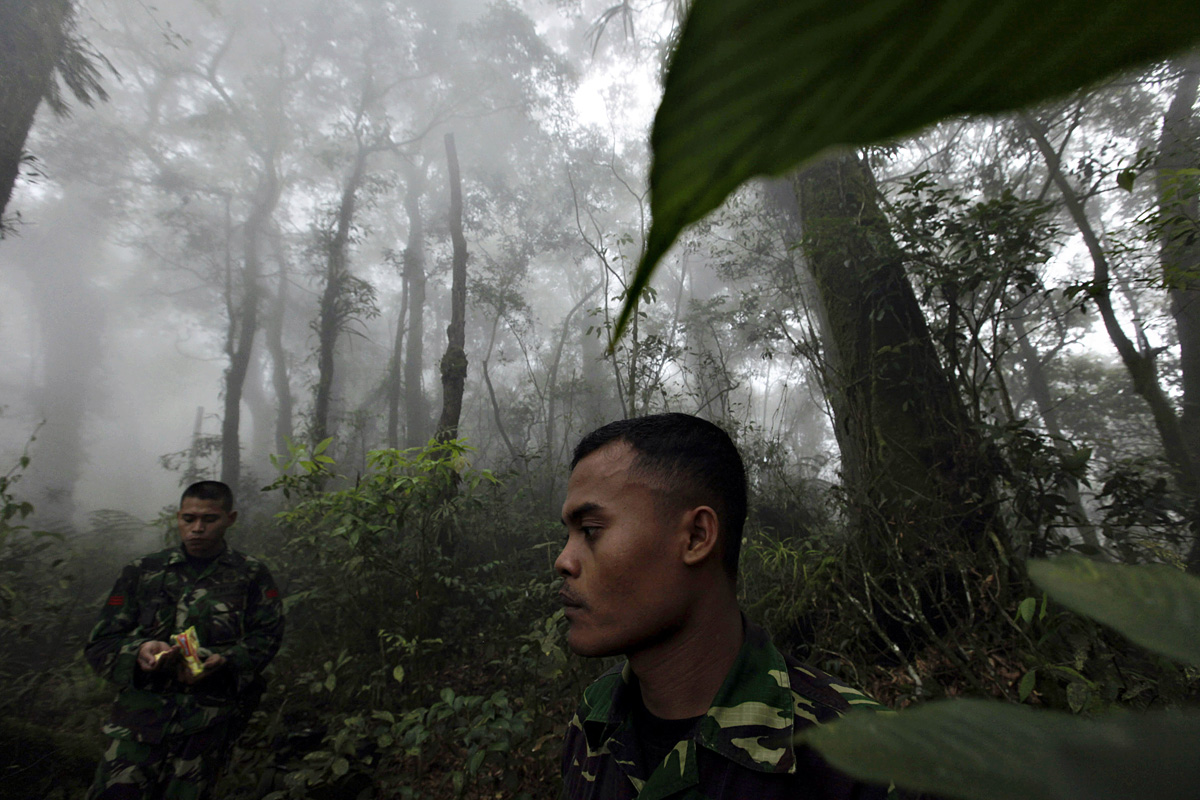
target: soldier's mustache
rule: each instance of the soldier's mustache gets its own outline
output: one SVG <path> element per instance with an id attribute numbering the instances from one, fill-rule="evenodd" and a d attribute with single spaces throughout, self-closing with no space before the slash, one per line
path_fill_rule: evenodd
<path id="1" fill-rule="evenodd" d="M 560 589 L 559 594 L 561 605 L 582 608 L 586 608 L 586 603 L 568 588 L 565 586 Z"/>

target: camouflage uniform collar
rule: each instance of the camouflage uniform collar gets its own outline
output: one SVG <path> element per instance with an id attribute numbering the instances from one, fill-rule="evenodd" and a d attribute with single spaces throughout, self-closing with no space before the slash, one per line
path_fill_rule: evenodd
<path id="1" fill-rule="evenodd" d="M 207 566 L 217 563 L 230 566 L 235 566 L 239 562 L 235 551 L 229 547 L 228 542 L 223 541 L 221 550 Z M 165 551 L 168 555 L 165 562 L 165 566 L 189 563 L 183 544 L 181 543 Z"/>
<path id="2" fill-rule="evenodd" d="M 667 757 L 668 762 L 678 756 L 682 773 L 695 769 L 695 746 L 701 746 L 748 769 L 770 773 L 790 773 L 795 771 L 795 753 L 791 742 L 795 717 L 787 665 L 783 656 L 773 645 L 765 630 L 747 621 L 743 615 L 744 642 L 732 667 L 708 712 L 700 720 L 693 735 Z M 582 723 L 589 751 L 629 751 L 628 741 L 632 736 L 632 712 L 637 680 L 627 660 L 623 665 L 610 669 L 585 693 L 588 711 Z"/>
<path id="3" fill-rule="evenodd" d="M 790 773 L 796 768 L 792 736 L 795 718 L 794 705 L 787 665 L 783 655 L 775 648 L 765 630 L 746 621 L 743 615 L 745 636 L 743 645 L 735 662 L 698 729 L 700 744 L 747 768 L 761 772 Z"/>

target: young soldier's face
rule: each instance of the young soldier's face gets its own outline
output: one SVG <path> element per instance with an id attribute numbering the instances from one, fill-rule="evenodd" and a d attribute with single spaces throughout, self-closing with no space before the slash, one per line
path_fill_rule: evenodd
<path id="1" fill-rule="evenodd" d="M 645 476 L 631 471 L 636 454 L 625 442 L 608 443 L 581 460 L 571 474 L 562 513 L 568 539 L 554 566 L 564 580 L 561 596 L 569 625 L 568 644 L 575 653 L 586 656 L 629 655 L 664 640 L 681 627 L 689 606 L 685 570 L 681 558 L 689 537 L 682 523 L 683 512 L 667 512 L 659 489 L 647 484 Z"/>
<path id="2" fill-rule="evenodd" d="M 206 558 L 217 555 L 222 549 L 225 532 L 236 520 L 238 512 L 225 510 L 219 501 L 188 497 L 183 500 L 177 515 L 177 519 L 181 540 L 187 553 L 193 557 Z"/>

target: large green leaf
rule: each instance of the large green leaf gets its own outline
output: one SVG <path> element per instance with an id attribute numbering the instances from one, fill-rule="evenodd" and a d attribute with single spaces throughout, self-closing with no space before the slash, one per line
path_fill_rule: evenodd
<path id="1" fill-rule="evenodd" d="M 779 174 L 835 145 L 858 145 L 901 135 L 950 115 L 1001 111 L 1024 106 L 1094 82 L 1117 70 L 1167 56 L 1200 39 L 1200 3 L 1192 0 L 776 0 L 694 0 L 666 78 L 651 137 L 654 159 L 650 177 L 653 224 L 613 339 L 618 338 L 659 260 L 684 228 L 718 206 L 736 187 L 753 176 Z"/>
<path id="2" fill-rule="evenodd" d="M 1075 611 L 1110 626 L 1141 646 L 1187 663 L 1200 666 L 1200 580 L 1168 565 L 1123 565 L 1107 564 L 1076 556 L 1067 556 L 1048 561 L 1030 561 L 1028 567 L 1030 577 L 1053 598 Z"/>
<path id="3" fill-rule="evenodd" d="M 1152 798 L 1159 800 L 1192 800 L 1200 786 L 1200 761 L 1194 750 L 1200 738 L 1200 714 L 1167 712 L 1139 715 L 1124 713 L 1097 720 L 983 700 L 958 700 L 932 703 L 894 714 L 861 713 L 805 732 L 798 738 L 816 748 L 833 766 L 859 779 L 880 783 L 894 782 L 902 788 L 965 800 L 1117 800 Z"/>

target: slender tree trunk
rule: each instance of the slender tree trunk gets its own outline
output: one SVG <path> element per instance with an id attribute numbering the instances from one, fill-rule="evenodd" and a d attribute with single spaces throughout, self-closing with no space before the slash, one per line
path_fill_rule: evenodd
<path id="1" fill-rule="evenodd" d="M 1138 348 L 1125 332 L 1112 304 L 1112 277 L 1106 253 L 1088 218 L 1083 203 L 1062 171 L 1060 160 L 1050 143 L 1041 124 L 1027 115 L 1022 118 L 1027 130 L 1043 156 L 1052 180 L 1060 192 L 1066 209 L 1082 235 L 1094 265 L 1093 284 L 1090 294 L 1096 305 L 1106 329 L 1131 378 L 1135 390 L 1148 404 L 1168 462 L 1183 493 L 1194 501 L 1198 485 L 1195 467 L 1184 441 L 1183 427 L 1174 407 L 1159 381 L 1154 350 Z"/>
<path id="2" fill-rule="evenodd" d="M 465 322 L 467 247 L 463 229 L 463 207 L 459 164 L 453 134 L 448 132 L 444 137 L 448 164 L 450 196 L 449 227 L 453 245 L 452 263 L 451 317 L 447 330 L 447 348 L 440 364 L 443 390 L 443 405 L 437 433 L 438 441 L 457 439 L 468 364 L 465 352 Z"/>
<path id="3" fill-rule="evenodd" d="M 312 444 L 319 443 L 330 435 L 330 413 L 334 381 L 336 343 L 343 326 L 343 299 L 344 284 L 347 273 L 346 256 L 350 232 L 356 210 L 357 191 L 363 179 L 368 149 L 360 140 L 352 168 L 344 185 L 334 232 L 328 246 L 326 275 L 317 324 L 318 338 L 318 377 L 315 392 Z"/>
<path id="4" fill-rule="evenodd" d="M 510 456 L 515 464 L 521 457 L 508 434 L 503 420 L 488 369 L 489 362 L 494 347 L 500 319 L 499 312 L 493 321 L 493 325 L 487 353 L 481 363 L 481 371 L 488 394 L 493 414 L 493 420 Z"/>
<path id="5" fill-rule="evenodd" d="M 400 406 L 405 387 L 404 358 L 404 347 L 409 319 L 409 305 L 412 288 L 410 284 L 410 264 L 413 258 L 420 260 L 423 247 L 423 223 L 420 210 L 420 200 L 423 189 L 423 183 L 414 167 L 409 170 L 404 202 L 409 226 L 407 246 L 402 256 L 402 287 L 399 316 L 396 327 L 392 355 L 390 362 L 387 393 L 388 415 L 388 429 L 387 438 L 388 446 L 394 449 L 401 446 L 400 423 Z"/>
<path id="6" fill-rule="evenodd" d="M 39 105 L 54 79 L 53 72 L 65 40 L 67 22 L 73 9 L 70 0 L 0 0 L 0 220 L 8 205 L 24 154 L 24 145 Z M 0 225 L 0 238 L 4 229 Z"/>
<path id="7" fill-rule="evenodd" d="M 251 423 L 250 427 L 251 435 L 243 460 L 253 464 L 264 464 L 268 455 L 271 451 L 274 439 L 274 423 L 275 411 L 272 398 L 265 383 L 269 354 L 260 347 L 252 359 L 252 364 L 243 388 L 243 401 L 250 413 Z"/>
<path id="8" fill-rule="evenodd" d="M 203 406 L 198 406 L 194 419 L 193 430 L 186 468 L 184 476 L 186 482 L 190 484 L 201 479 L 200 474 L 199 463 L 202 453 L 202 444 L 201 439 L 202 435 L 204 412 Z"/>
<path id="9" fill-rule="evenodd" d="M 272 241 L 279 272 L 277 289 L 272 299 L 271 312 L 266 331 L 266 342 L 271 359 L 272 383 L 276 404 L 274 443 L 276 454 L 286 455 L 293 435 L 293 398 L 290 385 L 287 353 L 283 343 L 283 329 L 287 308 L 287 291 L 289 283 L 289 272 L 284 250 L 277 231 L 273 231 Z"/>
<path id="10" fill-rule="evenodd" d="M 388 414 L 387 431 L 387 446 L 392 449 L 400 448 L 400 405 L 403 388 L 402 375 L 402 362 L 408 306 L 408 281 L 403 281 L 399 304 L 399 316 L 397 320 L 387 381 L 386 396 Z"/>
<path id="11" fill-rule="evenodd" d="M 409 239 L 404 254 L 404 278 L 408 296 L 408 326 L 406 352 L 403 373 L 407 447 L 425 446 L 429 439 L 429 410 L 422 386 L 424 334 L 424 319 L 426 295 L 425 253 L 424 230 L 419 201 L 423 190 L 424 170 L 413 166 L 409 171 L 409 189 L 406 194 L 405 205 L 409 223 Z"/>
<path id="12" fill-rule="evenodd" d="M 235 317 L 231 314 L 229 333 L 226 349 L 230 359 L 226 374 L 222 431 L 222 455 L 221 480 L 236 489 L 240 476 L 241 453 L 240 446 L 240 409 L 245 381 L 251 361 L 254 339 L 257 332 L 260 289 L 259 283 L 261 270 L 260 239 L 268 224 L 279 197 L 280 187 L 273 161 L 269 161 L 265 166 L 250 214 L 244 226 L 244 261 L 241 273 L 242 291 L 241 304 Z M 227 292 L 232 292 L 232 286 L 227 286 Z"/>
<path id="13" fill-rule="evenodd" d="M 1019 353 L 1030 391 L 1046 429 L 1060 455 L 1065 457 L 1073 455 L 1068 448 L 1051 394 L 1044 367 L 1035 346 L 1029 341 L 1027 331 L 1018 309 L 1011 320 L 1017 339 Z M 1091 523 L 1080 494 L 1078 480 L 1068 476 L 1059 487 L 1068 504 L 1068 511 L 1083 542 L 1100 552 L 1100 542 L 1095 526 Z"/>
<path id="14" fill-rule="evenodd" d="M 545 488 L 545 496 L 548 502 L 552 502 L 555 495 L 561 457 L 561 449 L 558 439 L 557 425 L 559 416 L 558 401 L 560 393 L 558 386 L 558 376 L 567 338 L 571 328 L 571 320 L 600 288 L 602 284 L 598 284 L 591 289 L 568 311 L 563 320 L 548 374 L 546 385 L 546 426 L 547 484 Z"/>

